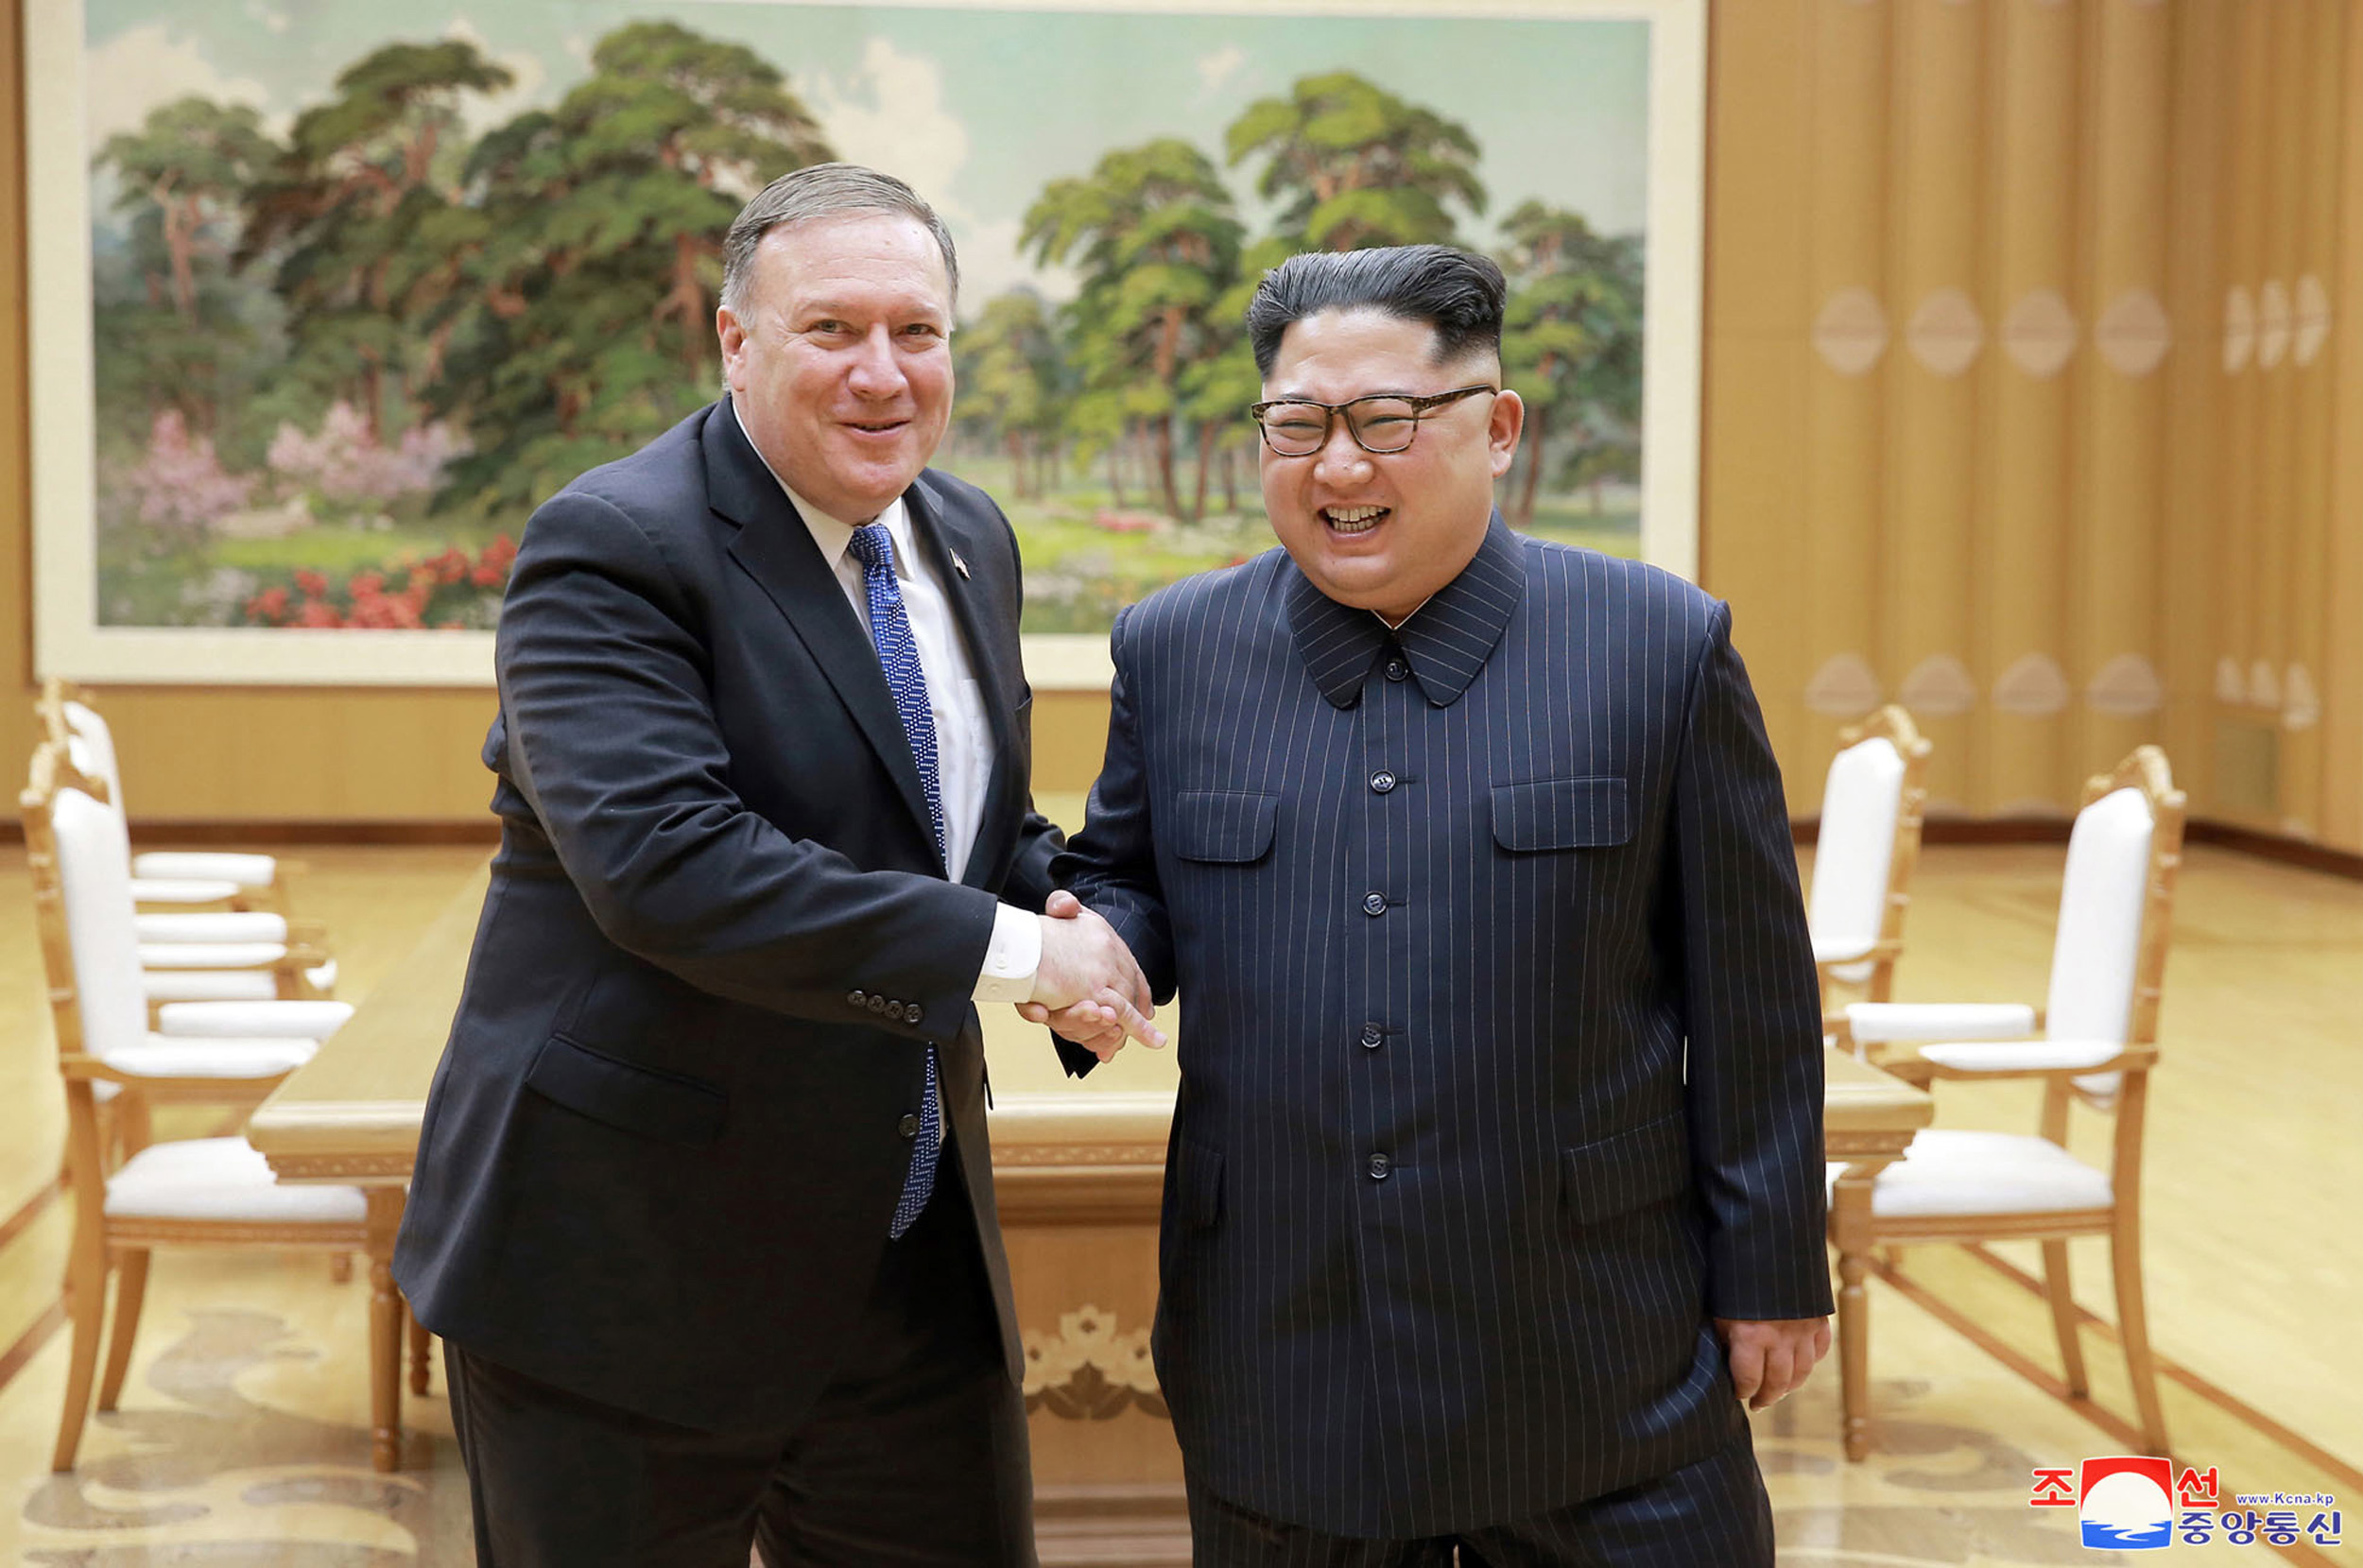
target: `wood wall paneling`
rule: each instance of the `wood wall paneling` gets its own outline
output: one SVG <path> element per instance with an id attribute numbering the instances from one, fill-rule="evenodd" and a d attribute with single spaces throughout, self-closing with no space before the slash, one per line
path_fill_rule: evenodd
<path id="1" fill-rule="evenodd" d="M 2324 630 L 2322 770 L 2324 778 L 2321 833 L 2323 840 L 2349 848 L 2363 847 L 2363 200 L 2354 193 L 2363 175 L 2363 19 L 2352 5 L 2341 10 L 2340 162 L 2330 175 L 2339 196 L 2335 253 L 2327 289 L 2332 315 L 2328 374 L 2332 378 L 2329 515 L 2332 519 L 2324 577 L 2333 608 Z"/>

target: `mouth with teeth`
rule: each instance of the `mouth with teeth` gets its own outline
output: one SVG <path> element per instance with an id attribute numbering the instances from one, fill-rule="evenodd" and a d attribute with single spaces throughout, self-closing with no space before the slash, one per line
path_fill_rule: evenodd
<path id="1" fill-rule="evenodd" d="M 1326 507 L 1319 508 L 1319 514 L 1330 529 L 1338 534 L 1351 536 L 1368 533 L 1392 512 L 1390 508 L 1373 506 Z"/>

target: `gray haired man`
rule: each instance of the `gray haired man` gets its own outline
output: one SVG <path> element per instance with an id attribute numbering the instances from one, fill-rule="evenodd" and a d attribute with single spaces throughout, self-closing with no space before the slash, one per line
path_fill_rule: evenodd
<path id="1" fill-rule="evenodd" d="M 731 230 L 717 325 L 729 392 L 634 455 L 575 479 L 526 527 L 498 632 L 499 713 L 484 748 L 504 834 L 465 988 L 430 1100 L 395 1272 L 422 1321 L 447 1340 L 455 1422 L 472 1487 L 479 1560 L 505 1568 L 740 1568 L 753 1546 L 773 1568 L 1033 1562 L 1022 1367 L 988 1163 L 978 1003 L 1098 1008 L 1145 1033 L 1146 984 L 1113 931 L 1050 884 L 1059 831 L 1032 811 L 1016 540 L 985 493 L 925 467 L 949 420 L 955 259 L 941 222 L 899 181 L 837 164 L 798 171 L 761 192 Z"/>

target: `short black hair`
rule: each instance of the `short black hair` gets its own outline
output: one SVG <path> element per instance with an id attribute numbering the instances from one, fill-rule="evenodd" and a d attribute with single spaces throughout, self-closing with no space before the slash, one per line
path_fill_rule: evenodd
<path id="1" fill-rule="evenodd" d="M 1477 349 L 1499 353 L 1507 291 L 1505 276 L 1497 264 L 1482 255 L 1441 245 L 1423 245 L 1297 254 L 1264 275 L 1246 311 L 1246 322 L 1259 373 L 1268 374 L 1288 325 L 1327 310 L 1368 309 L 1433 327 L 1436 335 L 1435 361 L 1452 362 Z"/>

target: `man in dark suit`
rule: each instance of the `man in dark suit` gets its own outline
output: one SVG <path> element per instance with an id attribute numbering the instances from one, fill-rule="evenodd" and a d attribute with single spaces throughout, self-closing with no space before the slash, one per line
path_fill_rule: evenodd
<path id="1" fill-rule="evenodd" d="M 460 1005 L 429 1102 L 394 1272 L 423 1322 L 447 1339 L 455 1421 L 473 1491 L 479 1560 L 502 1568 L 744 1568 L 752 1540 L 774 1565 L 1030 1564 L 1033 1555 L 1020 1359 L 989 1173 L 977 1001 L 1037 998 L 1146 1029 L 1140 976 L 1107 925 L 1051 889 L 1058 831 L 1029 809 L 1028 692 L 1018 657 L 1019 562 L 1010 526 L 984 493 L 924 467 L 948 422 L 956 261 L 942 223 L 899 181 L 827 164 L 777 181 L 732 226 L 717 324 L 730 393 L 633 456 L 583 475 L 538 509 L 526 531 L 498 631 L 499 712 L 484 749 L 504 832 Z"/>
<path id="2" fill-rule="evenodd" d="M 1156 1363 L 1184 1454 L 1199 1562 L 1282 1565 L 1627 1564 L 1732 1568 L 1772 1562 L 1771 1519 L 1744 1414 L 1795 1387 L 1827 1346 L 1818 993 L 1779 778 L 1721 604 L 1664 571 L 1511 533 L 1491 503 L 1521 434 L 1521 400 L 1501 386 L 1502 273 L 1481 256 L 1422 247 L 1295 257 L 1263 280 L 1247 318 L 1264 384 L 1262 488 L 1281 550 L 1156 594 L 1117 619 L 1112 728 L 1085 828 L 1053 871 L 1122 933 L 1161 998 L 1180 986 L 1189 1004 L 1164 1198 Z M 1113 1029 L 1052 1018 L 1061 1032 L 1111 1047 Z"/>

